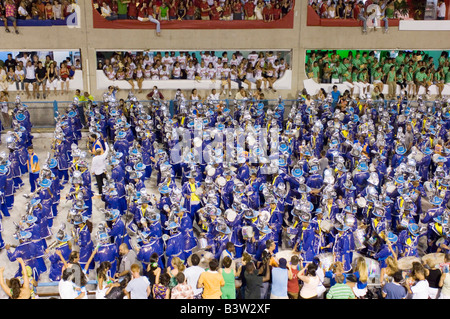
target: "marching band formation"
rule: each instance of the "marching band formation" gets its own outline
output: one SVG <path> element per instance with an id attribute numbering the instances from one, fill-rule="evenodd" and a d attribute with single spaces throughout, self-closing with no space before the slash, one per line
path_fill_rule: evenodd
<path id="1" fill-rule="evenodd" d="M 309 102 L 301 95 L 289 106 L 280 98 L 273 106 L 251 98 L 228 105 L 216 101 L 196 102 L 177 100 L 172 111 L 166 101 L 155 98 L 146 106 L 131 94 L 121 103 L 116 97 L 116 87 L 103 94 L 103 102 L 84 104 L 89 132 L 85 151 L 77 99 L 58 117 L 51 149 L 46 159 L 38 158 L 33 149 L 32 123 L 26 105 L 16 99 L 11 131 L 6 134 L 8 153 L 0 153 L 0 184 L 2 199 L 2 216 L 8 216 L 14 202 L 14 194 L 23 185 L 22 176 L 29 174 L 31 188 L 25 213 L 15 228 L 16 247 L 1 242 L 1 247 L 6 249 L 10 261 L 21 258 L 32 268 L 35 281 L 46 271 L 51 281 L 60 281 L 62 268 L 73 250 L 79 251 L 81 266 L 93 270 L 96 262 L 111 261 L 110 277 L 118 271 L 119 245 L 125 243 L 136 251 L 145 271 L 153 252 L 158 254 L 160 267 L 165 268 L 175 256 L 186 262 L 196 249 L 209 252 L 218 260 L 229 241 L 234 244 L 233 258 L 241 258 L 244 251 L 260 262 L 268 239 L 276 243 L 274 253 L 287 249 L 299 254 L 304 264 L 326 257 L 343 263 L 345 272 L 351 272 L 355 253 L 377 261 L 383 269 L 387 257 L 404 258 L 439 252 L 449 253 L 449 217 L 447 205 L 450 193 L 449 101 L 411 101 L 403 96 L 394 101 L 357 100 L 349 99 L 336 104 L 331 97 Z M 107 151 L 108 173 L 100 196 L 105 208 L 98 210 L 93 207 L 94 189 L 89 168 L 90 156 Z M 67 221 L 52 231 L 54 217 L 62 213 Z M 70 211 L 60 211 L 60 200 L 72 201 Z M 92 220 L 93 214 L 102 216 L 102 222 L 94 229 Z M 70 189 L 66 199 L 59 196 L 66 183 Z M 419 240 L 425 236 L 427 244 L 422 253 L 419 248 Z M 152 179 L 150 188 L 144 183 L 153 176 L 157 185 Z M 89 259 L 95 250 L 94 263 Z"/>

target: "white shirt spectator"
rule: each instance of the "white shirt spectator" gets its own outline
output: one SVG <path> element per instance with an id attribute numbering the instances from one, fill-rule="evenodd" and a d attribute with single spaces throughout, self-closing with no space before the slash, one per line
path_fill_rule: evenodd
<path id="1" fill-rule="evenodd" d="M 437 8 L 437 17 L 443 19 L 445 19 L 446 13 L 446 6 L 445 2 L 442 2 Z"/>
<path id="2" fill-rule="evenodd" d="M 78 294 L 75 289 L 75 284 L 74 286 L 73 282 L 60 279 L 58 286 L 59 294 L 61 299 L 75 299 L 78 295 Z"/>
<path id="3" fill-rule="evenodd" d="M 107 163 L 106 159 L 108 155 L 109 151 L 109 147 L 107 143 L 105 143 L 106 147 L 105 151 L 103 154 L 99 155 L 95 155 L 92 160 L 91 167 L 91 172 L 96 175 L 101 175 L 101 174 L 106 172 L 107 168 Z"/>
<path id="4" fill-rule="evenodd" d="M 429 284 L 427 280 L 419 280 L 415 285 L 411 287 L 412 295 L 412 299 L 428 299 L 428 292 Z"/>
<path id="5" fill-rule="evenodd" d="M 35 66 L 31 65 L 32 66 L 26 66 L 25 70 L 26 76 L 25 78 L 30 80 L 35 79 Z"/>
<path id="6" fill-rule="evenodd" d="M 184 271 L 184 276 L 185 274 L 187 284 L 191 286 L 195 295 L 199 295 L 203 292 L 203 288 L 197 288 L 197 283 L 200 276 L 200 275 L 206 270 L 199 266 L 189 266 L 191 267 L 187 267 Z"/>

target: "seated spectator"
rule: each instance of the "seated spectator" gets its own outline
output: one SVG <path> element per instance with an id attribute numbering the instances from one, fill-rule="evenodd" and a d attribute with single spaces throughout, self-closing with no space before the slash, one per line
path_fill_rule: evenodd
<path id="1" fill-rule="evenodd" d="M 107 3 L 108 2 L 103 2 L 101 9 L 101 15 L 108 20 L 116 20 L 118 17 L 112 11 L 110 7 Z"/>
<path id="2" fill-rule="evenodd" d="M 13 0 L 5 0 L 4 10 L 5 12 L 4 16 L 2 16 L 5 28 L 5 31 L 9 33 L 10 31 L 8 26 L 8 22 L 12 23 L 16 34 L 20 33 L 19 32 L 17 28 L 17 24 L 16 17 L 17 10 Z"/>
<path id="3" fill-rule="evenodd" d="M 26 2 L 23 0 L 20 3 L 20 4 L 17 11 L 18 15 L 18 19 L 24 20 L 29 19 L 31 19 L 31 17 L 29 13 L 26 8 L 27 6 Z"/>

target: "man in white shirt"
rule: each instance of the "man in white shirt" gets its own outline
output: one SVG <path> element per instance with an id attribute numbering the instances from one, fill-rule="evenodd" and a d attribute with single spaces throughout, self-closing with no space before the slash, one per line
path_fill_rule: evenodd
<path id="1" fill-rule="evenodd" d="M 58 290 L 60 297 L 60 299 L 84 299 L 85 295 L 85 292 L 81 291 L 79 294 L 75 285 L 72 281 L 75 273 L 75 270 L 71 268 L 68 268 L 64 270 L 64 271 L 58 285 Z"/>
<path id="2" fill-rule="evenodd" d="M 96 150 L 96 152 L 92 160 L 91 167 L 91 171 L 93 175 L 94 175 L 96 179 L 99 192 L 99 195 L 103 194 L 102 193 L 103 181 L 106 177 L 107 165 L 107 161 L 106 161 L 109 151 L 109 147 L 108 143 L 105 143 L 105 148 L 106 146 L 105 153 L 104 151 L 103 155 L 101 150 Z"/>
<path id="3" fill-rule="evenodd" d="M 437 20 L 445 20 L 446 12 L 446 5 L 444 0 L 439 0 L 437 4 Z"/>
<path id="4" fill-rule="evenodd" d="M 148 299 L 151 291 L 150 287 L 150 283 L 147 277 L 140 275 L 140 266 L 137 264 L 133 264 L 131 267 L 131 271 L 133 279 L 128 283 L 125 289 L 125 292 L 129 300 L 130 299 Z"/>
<path id="5" fill-rule="evenodd" d="M 211 93 L 208 97 L 208 98 L 211 102 L 215 104 L 218 103 L 219 103 L 220 98 L 220 94 L 218 93 L 217 92 L 215 88 L 213 89 L 212 89 Z"/>
<path id="6" fill-rule="evenodd" d="M 200 257 L 196 254 L 195 253 L 191 255 L 191 262 L 192 266 L 188 267 L 184 270 L 184 276 L 185 274 L 187 284 L 192 287 L 192 288 L 194 292 L 194 299 L 201 299 L 203 290 L 203 288 L 197 288 L 197 283 L 201 273 L 202 273 L 206 270 L 205 269 L 199 266 L 198 266 L 200 262 Z"/>

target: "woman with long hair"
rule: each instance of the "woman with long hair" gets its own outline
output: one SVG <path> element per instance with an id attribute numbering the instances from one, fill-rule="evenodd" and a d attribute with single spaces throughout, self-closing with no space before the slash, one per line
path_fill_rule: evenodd
<path id="1" fill-rule="evenodd" d="M 109 271 L 111 267 L 111 263 L 107 261 L 105 261 L 101 263 L 97 269 L 97 282 L 96 299 L 105 299 L 105 295 L 113 281 L 111 277 L 108 274 Z"/>
<path id="2" fill-rule="evenodd" d="M 172 288 L 177 285 L 177 281 L 176 277 L 178 273 L 183 272 L 186 268 L 182 260 L 178 257 L 173 257 L 171 261 L 171 264 L 166 270 L 170 277 L 170 280 L 169 287 Z"/>
<path id="3" fill-rule="evenodd" d="M 353 288 L 352 289 L 355 295 L 358 299 L 362 299 L 367 293 L 368 275 L 368 271 L 367 264 L 364 257 L 358 257 L 356 261 L 355 272 L 354 270 L 353 275 L 357 281 L 356 282 L 352 282 L 348 281 L 346 284 Z"/>
<path id="4" fill-rule="evenodd" d="M 5 281 L 3 275 L 5 268 L 3 267 L 0 268 L 0 284 L 3 290 L 8 296 L 11 299 L 31 299 L 30 279 L 27 272 L 25 263 L 22 258 L 18 258 L 16 259 L 21 266 L 22 272 L 23 283 L 21 283 L 19 278 L 11 278 L 8 285 Z"/>

